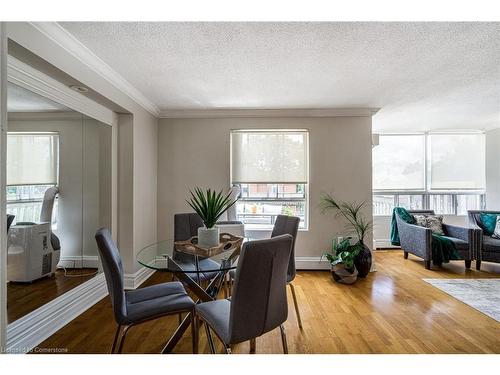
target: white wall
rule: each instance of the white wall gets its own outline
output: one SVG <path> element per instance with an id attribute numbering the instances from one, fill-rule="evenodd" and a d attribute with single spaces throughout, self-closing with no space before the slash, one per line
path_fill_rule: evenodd
<path id="1" fill-rule="evenodd" d="M 61 242 L 61 258 L 65 266 L 70 267 L 74 265 L 72 260 L 82 256 L 89 261 L 97 256 L 97 249 L 94 237 L 96 230 L 103 225 L 110 225 L 110 215 L 111 163 L 109 150 L 111 146 L 111 127 L 76 114 L 72 114 L 65 119 L 58 117 L 50 119 L 47 114 L 42 114 L 36 119 L 37 114 L 31 113 L 27 115 L 17 113 L 10 115 L 8 125 L 10 131 L 42 131 L 59 132 L 59 176 L 58 225 L 55 231 Z M 94 266 L 96 262 L 87 261 L 87 266 Z M 23 119 L 24 115 L 30 119 Z"/>
<path id="2" fill-rule="evenodd" d="M 260 128 L 285 129 L 301 128 L 309 129 L 310 155 L 309 214 L 309 230 L 299 232 L 296 248 L 297 257 L 313 257 L 317 259 L 330 247 L 331 239 L 343 232 L 344 223 L 339 219 L 335 219 L 332 213 L 323 214 L 319 205 L 321 192 L 332 192 L 339 200 L 349 200 L 366 201 L 365 215 L 370 218 L 372 214 L 371 139 L 371 117 L 338 117 L 334 118 L 232 118 L 210 119 L 163 119 L 159 121 L 158 143 L 158 239 L 173 238 L 173 214 L 191 211 L 185 201 L 188 196 L 188 191 L 196 186 L 220 189 L 227 189 L 230 183 L 230 129 Z M 371 244 L 371 234 L 367 240 L 367 244 Z"/>
<path id="3" fill-rule="evenodd" d="M 486 197 L 486 207 L 490 210 L 500 210 L 500 127 L 486 132 L 486 188 L 487 192 Z"/>

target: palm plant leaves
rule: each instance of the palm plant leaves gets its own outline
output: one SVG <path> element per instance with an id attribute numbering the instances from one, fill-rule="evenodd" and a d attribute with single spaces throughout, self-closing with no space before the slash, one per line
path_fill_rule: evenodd
<path id="1" fill-rule="evenodd" d="M 321 197 L 321 204 L 323 211 L 331 209 L 336 210 L 336 216 L 342 216 L 347 222 L 345 228 L 349 234 L 355 234 L 362 243 L 366 234 L 373 226 L 372 221 L 365 219 L 361 211 L 365 204 L 365 202 L 338 202 L 334 197 L 329 194 L 323 194 Z"/>
<path id="2" fill-rule="evenodd" d="M 231 201 L 231 191 L 224 195 L 222 191 L 217 192 L 211 189 L 203 190 L 198 187 L 195 187 L 194 192 L 190 190 L 191 197 L 186 201 L 202 219 L 207 229 L 208 228 L 212 228 L 223 213 L 227 211 L 230 207 L 236 203 L 237 199 Z"/>

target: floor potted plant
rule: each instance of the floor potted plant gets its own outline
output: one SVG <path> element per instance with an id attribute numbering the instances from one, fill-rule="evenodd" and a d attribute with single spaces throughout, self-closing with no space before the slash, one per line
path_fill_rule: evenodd
<path id="1" fill-rule="evenodd" d="M 354 261 L 355 257 L 358 255 L 362 248 L 359 243 L 351 244 L 351 236 L 338 241 L 334 240 L 332 246 L 332 251 L 324 254 L 324 256 L 330 263 L 332 267 L 331 270 L 333 279 L 339 283 L 348 284 L 352 284 L 357 281 L 358 272 L 355 266 Z"/>
<path id="2" fill-rule="evenodd" d="M 362 212 L 365 202 L 343 202 L 337 201 L 331 194 L 324 194 L 321 198 L 321 204 L 324 210 L 328 210 L 332 209 L 336 211 L 336 215 L 343 217 L 346 222 L 346 229 L 349 234 L 355 235 L 360 249 L 359 253 L 355 256 L 354 263 L 358 272 L 359 277 L 366 277 L 371 269 L 372 261 L 372 255 L 370 250 L 364 242 L 367 233 L 372 229 L 373 225 L 372 221 L 366 219 Z"/>
<path id="3" fill-rule="evenodd" d="M 205 190 L 195 187 L 194 192 L 190 190 L 191 196 L 187 202 L 201 218 L 205 226 L 198 229 L 198 245 L 202 247 L 208 248 L 217 246 L 219 243 L 219 229 L 216 224 L 221 215 L 229 209 L 232 205 L 236 203 L 237 199 L 231 200 L 231 191 L 225 194 L 221 191 L 217 192 L 209 188 Z"/>

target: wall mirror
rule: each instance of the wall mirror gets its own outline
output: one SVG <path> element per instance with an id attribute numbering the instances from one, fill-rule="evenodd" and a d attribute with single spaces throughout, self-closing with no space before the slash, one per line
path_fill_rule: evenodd
<path id="1" fill-rule="evenodd" d="M 111 228 L 112 140 L 112 127 L 20 86 L 9 82 L 7 99 L 8 119 L 7 150 L 7 197 L 6 208 L 8 224 L 7 279 L 7 319 L 9 324 L 27 316 L 48 303 L 93 278 L 101 271 L 97 248 L 94 236 L 97 229 L 103 226 Z"/>

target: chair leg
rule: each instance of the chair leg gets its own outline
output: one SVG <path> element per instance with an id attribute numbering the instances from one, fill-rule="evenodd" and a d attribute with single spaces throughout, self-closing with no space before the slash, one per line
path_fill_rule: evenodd
<path id="1" fill-rule="evenodd" d="M 428 270 L 432 269 L 431 268 L 431 260 L 425 260 L 425 268 Z"/>
<path id="2" fill-rule="evenodd" d="M 287 284 L 290 286 L 292 294 L 295 310 L 298 322 L 299 328 L 302 329 L 302 323 L 301 319 L 300 312 L 295 291 L 294 287 L 292 283 Z"/>
<path id="3" fill-rule="evenodd" d="M 471 260 L 465 260 L 465 265 L 466 269 L 470 269 L 471 267 Z"/>
<path id="4" fill-rule="evenodd" d="M 182 313 L 179 313 L 178 316 L 179 326 L 182 322 L 183 318 L 182 317 Z"/>
<path id="5" fill-rule="evenodd" d="M 198 341 L 199 343 L 198 334 L 198 323 L 197 325 L 198 320 L 194 311 L 191 314 L 192 335 L 192 346 L 193 354 L 198 354 Z"/>
<path id="6" fill-rule="evenodd" d="M 481 262 L 480 260 L 476 260 L 476 270 L 480 271 L 481 267 Z"/>
<path id="7" fill-rule="evenodd" d="M 121 325 L 119 324 L 118 323 L 117 327 L 113 342 L 110 354 L 114 354 L 116 346 L 116 345 L 121 328 Z"/>
<path id="8" fill-rule="evenodd" d="M 214 344 L 208 324 L 205 323 L 205 328 L 207 339 L 211 353 L 211 354 L 215 354 L 216 353 Z"/>
<path id="9" fill-rule="evenodd" d="M 250 353 L 252 353 L 252 354 L 256 352 L 256 338 L 252 338 L 254 339 L 250 339 Z"/>
<path id="10" fill-rule="evenodd" d="M 281 324 L 280 327 L 281 337 L 282 341 L 283 349 L 284 354 L 288 354 L 288 348 L 287 344 L 286 333 L 285 328 L 283 324 Z"/>
<path id="11" fill-rule="evenodd" d="M 404 259 L 408 259 L 408 252 L 406 251 L 404 251 Z"/>
<path id="12" fill-rule="evenodd" d="M 225 345 L 226 353 L 227 354 L 232 354 L 231 348 L 230 345 Z"/>
<path id="13" fill-rule="evenodd" d="M 129 329 L 133 326 L 131 325 L 127 325 L 123 331 L 121 335 L 120 344 L 119 343 L 118 353 L 121 354 L 122 352 L 123 347 L 125 339 Z"/>

